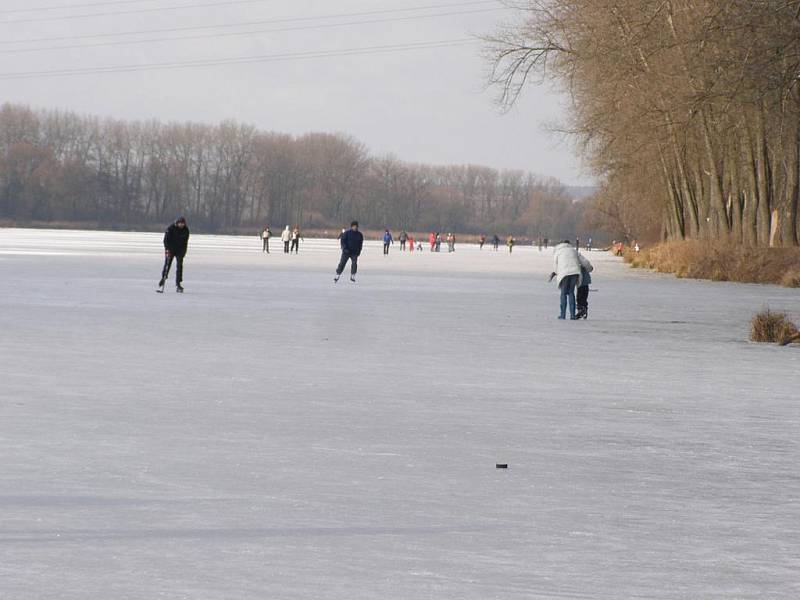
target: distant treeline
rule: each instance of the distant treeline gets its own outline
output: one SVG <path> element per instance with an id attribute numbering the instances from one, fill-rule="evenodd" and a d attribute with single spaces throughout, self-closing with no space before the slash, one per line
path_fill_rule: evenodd
<path id="1" fill-rule="evenodd" d="M 357 217 L 364 227 L 525 235 L 532 237 L 572 237 L 577 233 L 582 204 L 573 202 L 566 189 L 555 179 L 545 179 L 520 171 L 501 171 L 481 166 L 434 166 L 405 163 L 392 156 L 372 156 L 363 144 L 349 136 L 314 133 L 296 137 L 261 130 L 229 121 L 215 126 L 191 123 L 130 122 L 82 116 L 67 112 L 36 110 L 8 103 L 0 108 L 0 218 L 21 222 L 94 222 L 116 226 L 162 224 L 183 213 L 197 231 L 219 232 L 289 224 L 309 228 L 338 227 Z"/>

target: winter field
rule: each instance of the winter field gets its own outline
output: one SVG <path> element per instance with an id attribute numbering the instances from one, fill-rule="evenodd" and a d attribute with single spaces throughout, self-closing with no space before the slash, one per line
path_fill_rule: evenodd
<path id="1" fill-rule="evenodd" d="M 193 235 L 185 265 L 185 294 L 154 294 L 162 260 L 161 234 L 0 230 L 0 460 L 0 599 L 246 599 L 760 599 L 800 598 L 800 351 L 746 342 L 750 317 L 765 305 L 800 318 L 800 294 L 778 287 L 687 281 L 636 271 L 600 251 L 587 254 L 595 266 L 588 322 L 557 321 L 557 288 L 547 282 L 553 254 L 517 246 L 512 255 L 460 244 L 455 253 L 382 254 L 377 241 L 364 248 L 357 285 L 331 279 L 339 255 L 335 240 L 307 240 L 297 255 L 261 254 L 259 239 Z"/>

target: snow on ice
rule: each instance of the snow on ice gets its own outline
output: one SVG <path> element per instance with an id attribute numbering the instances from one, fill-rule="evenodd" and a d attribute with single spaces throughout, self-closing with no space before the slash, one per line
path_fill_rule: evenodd
<path id="1" fill-rule="evenodd" d="M 357 284 L 332 279 L 339 252 L 334 240 L 304 240 L 299 255 L 261 254 L 259 239 L 192 235 L 185 265 L 185 294 L 154 294 L 162 260 L 160 234 L 14 230 L 0 230 L 0 365 L 0 597 L 11 599 L 291 599 L 780 598 L 800 597 L 800 356 L 797 349 L 747 343 L 748 319 L 765 305 L 800 318 L 797 292 L 777 287 L 699 282 L 639 272 L 598 251 L 588 255 L 596 266 L 588 322 L 557 321 L 557 288 L 547 283 L 552 253 L 519 246 L 512 253 L 457 244 L 455 253 L 382 254 L 378 241 L 365 246 Z"/>

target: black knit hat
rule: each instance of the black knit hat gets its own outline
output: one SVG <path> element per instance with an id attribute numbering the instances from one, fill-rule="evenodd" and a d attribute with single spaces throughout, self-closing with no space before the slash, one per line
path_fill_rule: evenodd
<path id="1" fill-rule="evenodd" d="M 351 227 L 358 227 L 359 225 L 358 221 L 356 220 L 355 220 L 351 222 Z"/>

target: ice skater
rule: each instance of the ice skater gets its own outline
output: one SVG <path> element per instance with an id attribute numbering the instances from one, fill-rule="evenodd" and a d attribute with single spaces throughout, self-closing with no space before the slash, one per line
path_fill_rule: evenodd
<path id="1" fill-rule="evenodd" d="M 484 245 L 485 245 L 486 241 L 487 238 L 485 234 L 481 234 L 479 238 L 479 248 L 481 251 Z"/>
<path id="2" fill-rule="evenodd" d="M 415 241 L 412 234 L 408 238 L 408 245 L 409 243 L 408 250 L 412 255 L 415 249 Z"/>
<path id="3" fill-rule="evenodd" d="M 291 241 L 290 254 L 293 249 L 296 255 L 299 253 L 299 245 L 301 238 L 299 227 L 295 226 L 291 233 Z"/>
<path id="4" fill-rule="evenodd" d="M 513 252 L 513 248 L 516 242 L 516 241 L 513 236 L 514 235 L 509 235 L 506 242 L 509 250 L 509 254 Z"/>
<path id="5" fill-rule="evenodd" d="M 409 236 L 405 230 L 402 230 L 399 236 L 400 250 L 401 251 L 405 251 L 407 242 L 409 240 Z"/>
<path id="6" fill-rule="evenodd" d="M 337 267 L 334 282 L 338 281 L 349 259 L 351 266 L 351 272 L 350 281 L 355 283 L 355 276 L 357 272 L 357 262 L 361 252 L 363 244 L 363 234 L 358 230 L 359 226 L 358 221 L 353 220 L 351 224 L 351 228 L 341 237 L 341 248 L 342 252 L 340 261 Z"/>
<path id="7" fill-rule="evenodd" d="M 262 245 L 262 253 L 269 253 L 269 240 L 272 235 L 272 233 L 269 227 L 267 225 L 261 233 Z"/>
<path id="8" fill-rule="evenodd" d="M 284 253 L 290 253 L 290 248 L 291 236 L 292 236 L 289 225 L 286 226 L 281 235 L 281 240 L 284 245 Z"/>
<path id="9" fill-rule="evenodd" d="M 187 249 L 190 232 L 185 218 L 181 216 L 172 224 L 166 229 L 163 241 L 165 252 L 165 259 L 160 280 L 158 284 L 159 290 L 156 291 L 162 292 L 169 274 L 169 272 L 174 258 L 176 261 L 176 291 L 181 293 L 185 290 L 182 286 L 183 266 L 183 262 Z"/>
<path id="10" fill-rule="evenodd" d="M 578 284 L 576 297 L 577 311 L 576 315 L 578 319 L 588 319 L 588 304 L 589 288 L 592 281 L 591 272 L 593 271 L 593 267 L 589 261 L 579 253 L 578 254 L 581 268 L 580 279 Z"/>
<path id="11" fill-rule="evenodd" d="M 386 228 L 383 238 L 383 255 L 389 255 L 389 249 L 390 245 L 392 245 L 394 241 L 390 231 Z"/>
<path id="12" fill-rule="evenodd" d="M 569 240 L 565 240 L 555 246 L 553 271 L 550 277 L 550 281 L 557 277 L 557 283 L 560 290 L 560 308 L 559 319 L 563 321 L 566 317 L 567 304 L 569 304 L 570 316 L 571 320 L 577 320 L 575 290 L 580 278 L 582 261 L 590 268 L 590 263 L 581 257 Z"/>

